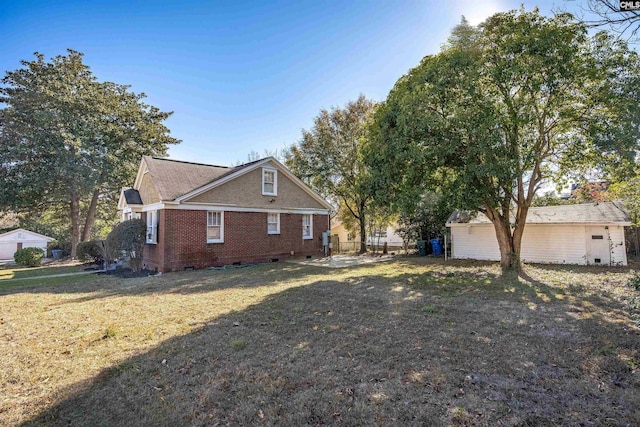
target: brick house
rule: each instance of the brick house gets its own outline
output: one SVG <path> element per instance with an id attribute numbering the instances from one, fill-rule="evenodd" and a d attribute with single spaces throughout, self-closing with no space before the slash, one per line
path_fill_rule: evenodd
<path id="1" fill-rule="evenodd" d="M 322 255 L 322 232 L 330 229 L 329 217 L 330 205 L 275 159 L 271 157 L 234 167 L 223 167 L 146 156 L 142 159 L 133 188 L 123 188 L 118 204 L 122 220 L 141 218 L 147 221 L 147 242 L 144 253 L 144 267 L 164 272 L 241 263 L 266 262 L 294 257 L 315 256 Z"/>

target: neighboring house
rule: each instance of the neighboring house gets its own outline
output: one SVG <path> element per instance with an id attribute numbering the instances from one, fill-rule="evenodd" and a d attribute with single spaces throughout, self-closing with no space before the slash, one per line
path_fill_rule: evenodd
<path id="1" fill-rule="evenodd" d="M 530 208 L 522 240 L 521 259 L 526 262 L 595 265 L 627 265 L 624 231 L 624 227 L 631 225 L 629 215 L 621 204 L 614 202 L 580 204 Z M 452 258 L 500 261 L 500 253 L 494 226 L 484 214 L 479 213 L 474 217 L 463 211 L 455 211 L 449 218 L 446 224 L 451 230 Z"/>
<path id="2" fill-rule="evenodd" d="M 322 255 L 322 232 L 329 230 L 329 213 L 331 206 L 280 163 L 271 157 L 234 167 L 214 166 L 145 156 L 142 160 L 133 187 L 122 190 L 118 206 L 123 220 L 139 216 L 147 222 L 147 241 L 144 252 L 144 267 L 165 272 L 190 268 L 273 261 L 293 256 Z"/>
<path id="3" fill-rule="evenodd" d="M 331 230 L 332 240 L 334 251 L 339 244 L 338 251 L 346 252 L 359 250 L 360 244 L 360 234 L 349 232 L 339 220 L 333 219 Z M 371 236 L 367 236 L 366 244 L 369 246 L 373 245 L 382 247 L 386 241 L 388 248 L 401 248 L 405 246 L 401 236 L 396 233 L 398 226 L 396 222 L 381 230 L 374 230 Z"/>
<path id="4" fill-rule="evenodd" d="M 0 260 L 12 260 L 16 251 L 23 248 L 32 247 L 42 248 L 46 254 L 47 247 L 47 243 L 53 240 L 53 238 L 23 229 L 17 229 L 0 235 Z"/>

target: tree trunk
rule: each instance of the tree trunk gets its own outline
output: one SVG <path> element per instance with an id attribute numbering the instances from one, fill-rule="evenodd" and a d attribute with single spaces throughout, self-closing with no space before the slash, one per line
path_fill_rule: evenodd
<path id="1" fill-rule="evenodd" d="M 636 226 L 633 226 L 634 233 L 635 237 L 635 254 L 636 258 L 640 258 L 640 227 Z"/>
<path id="2" fill-rule="evenodd" d="M 77 246 L 80 240 L 80 196 L 76 193 L 72 191 L 70 199 L 71 238 L 71 257 L 74 258 L 76 257 L 76 252 Z"/>
<path id="3" fill-rule="evenodd" d="M 93 193 L 92 197 L 87 214 L 85 222 L 82 233 L 81 240 L 83 242 L 90 240 L 92 228 L 95 222 L 97 210 L 98 201 L 100 193 L 98 188 L 96 188 Z"/>
<path id="4" fill-rule="evenodd" d="M 361 203 L 359 207 L 358 211 L 360 230 L 360 248 L 359 253 L 362 254 L 367 252 L 366 239 L 366 229 L 365 214 L 364 203 Z"/>
<path id="5" fill-rule="evenodd" d="M 522 237 L 524 230 L 524 222 L 523 218 L 526 218 L 526 211 L 520 213 L 520 217 L 521 221 L 516 220 L 516 225 L 512 232 L 510 221 L 508 217 L 501 216 L 495 211 L 492 212 L 488 211 L 487 215 L 491 220 L 494 226 L 501 256 L 501 265 L 503 272 L 512 271 L 520 272 L 521 268 L 521 263 L 520 256 Z"/>

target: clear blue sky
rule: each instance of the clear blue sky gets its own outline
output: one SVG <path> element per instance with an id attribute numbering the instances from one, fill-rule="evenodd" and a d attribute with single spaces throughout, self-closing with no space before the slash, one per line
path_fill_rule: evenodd
<path id="1" fill-rule="evenodd" d="M 302 128 L 309 128 L 319 109 L 342 105 L 362 94 L 376 100 L 383 100 L 397 79 L 426 55 L 437 52 L 463 14 L 475 25 L 494 12 L 521 7 L 522 0 L 360 1 L 258 1 L 254 2 L 174 1 L 13 1 L 0 0 L 0 73 L 19 68 L 21 59 L 32 59 L 35 50 L 50 58 L 71 48 L 85 53 L 85 62 L 99 79 L 132 85 L 132 90 L 147 93 L 147 102 L 174 114 L 167 122 L 173 136 L 184 142 L 170 149 L 170 158 L 223 165 L 245 160 L 250 151 L 272 150 L 298 141 Z M 523 1 L 528 11 L 537 5 L 544 14 L 560 8 L 578 12 L 581 1 Z"/>

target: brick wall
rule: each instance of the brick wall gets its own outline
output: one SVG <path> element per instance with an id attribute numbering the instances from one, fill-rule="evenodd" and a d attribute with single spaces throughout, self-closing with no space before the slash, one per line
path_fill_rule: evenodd
<path id="1" fill-rule="evenodd" d="M 203 268 L 210 266 L 230 265 L 236 262 L 247 263 L 268 262 L 275 258 L 281 260 L 291 257 L 292 250 L 295 257 L 314 256 L 322 255 L 322 232 L 328 228 L 327 215 L 313 215 L 313 239 L 302 240 L 302 214 L 280 214 L 280 234 L 274 235 L 267 234 L 267 213 L 243 212 L 224 212 L 224 243 L 207 243 L 207 211 L 183 210 L 159 210 L 158 242 L 155 246 L 147 244 L 145 248 L 145 263 L 148 268 L 165 272 L 170 271 L 181 270 L 186 267 Z"/>

